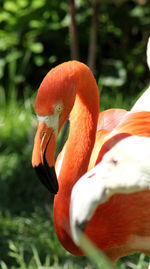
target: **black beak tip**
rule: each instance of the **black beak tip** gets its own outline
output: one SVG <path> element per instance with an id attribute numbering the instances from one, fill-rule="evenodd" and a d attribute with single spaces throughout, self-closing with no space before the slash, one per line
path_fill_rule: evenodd
<path id="1" fill-rule="evenodd" d="M 34 167 L 37 175 L 42 184 L 47 188 L 49 192 L 53 194 L 57 194 L 59 188 L 57 178 L 55 171 L 55 168 L 53 167 L 49 167 L 47 164 L 46 166 L 42 164 L 38 164 L 40 165 Z"/>
<path id="2" fill-rule="evenodd" d="M 38 177 L 43 185 L 47 188 L 49 192 L 53 194 L 57 194 L 59 188 L 56 174 L 54 166 L 50 167 L 49 166 L 46 159 L 46 151 L 51 138 L 51 135 L 46 145 L 43 155 L 43 163 L 41 163 L 37 166 L 35 166 L 36 174 L 37 172 Z"/>

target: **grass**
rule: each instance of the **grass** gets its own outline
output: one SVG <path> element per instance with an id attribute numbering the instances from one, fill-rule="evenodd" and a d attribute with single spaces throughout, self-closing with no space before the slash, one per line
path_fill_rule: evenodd
<path id="1" fill-rule="evenodd" d="M 1 188 L 0 202 L 0 268 L 5 269 L 14 269 L 18 268 L 23 269 L 60 269 L 86 269 L 105 268 L 107 267 L 98 263 L 107 263 L 100 253 L 95 256 L 89 258 L 85 257 L 75 257 L 63 249 L 57 238 L 54 230 L 52 212 L 53 197 L 49 197 L 48 193 L 38 181 L 31 166 L 31 157 L 34 137 L 36 126 L 36 119 L 33 112 L 33 107 L 34 97 L 28 98 L 23 102 L 19 102 L 14 98 L 10 101 L 1 103 L 0 110 L 0 163 L 0 190 Z M 143 254 L 138 254 L 123 258 L 117 263 L 116 269 L 147 268 L 148 264 L 148 258 Z M 91 252 L 92 245 L 87 251 Z M 117 98 L 115 102 L 122 102 Z M 124 103 L 126 102 L 119 97 Z M 5 94 L 1 92 L 1 96 Z M 128 100 L 126 104 L 128 107 Z"/>

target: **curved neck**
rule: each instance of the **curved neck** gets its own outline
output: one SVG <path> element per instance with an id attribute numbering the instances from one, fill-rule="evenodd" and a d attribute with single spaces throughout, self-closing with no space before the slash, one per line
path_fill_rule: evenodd
<path id="1" fill-rule="evenodd" d="M 58 180 L 59 180 L 59 193 L 55 196 L 54 205 L 54 219 L 55 229 L 58 237 L 61 242 L 66 249 L 72 253 L 79 254 L 77 249 L 73 243 L 69 235 L 70 231 L 69 220 L 69 213 L 70 197 L 72 188 L 75 183 L 87 170 L 90 158 L 94 144 L 95 140 L 99 108 L 98 88 L 97 87 L 96 82 L 90 70 L 85 66 L 87 68 L 84 70 L 80 70 L 80 73 L 75 73 L 76 85 L 76 96 L 74 105 L 70 115 L 70 127 L 69 136 L 63 150 L 63 160 L 62 162 Z"/>

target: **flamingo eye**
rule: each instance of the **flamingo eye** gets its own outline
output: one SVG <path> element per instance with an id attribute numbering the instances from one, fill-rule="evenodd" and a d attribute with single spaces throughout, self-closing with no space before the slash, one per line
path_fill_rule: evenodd
<path id="1" fill-rule="evenodd" d="M 55 108 L 54 112 L 61 114 L 59 113 L 61 113 L 63 109 L 63 105 L 60 103 L 56 105 Z"/>

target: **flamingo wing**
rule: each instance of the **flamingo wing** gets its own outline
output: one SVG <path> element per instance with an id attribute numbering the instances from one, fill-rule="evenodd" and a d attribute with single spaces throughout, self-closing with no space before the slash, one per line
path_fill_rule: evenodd
<path id="1" fill-rule="evenodd" d="M 102 146 L 106 140 L 112 130 L 119 124 L 123 117 L 127 112 L 126 110 L 122 109 L 109 109 L 100 113 L 98 119 L 97 127 L 96 138 L 93 150 L 91 156 L 89 164 L 88 169 L 89 170 L 94 167 L 99 153 Z"/>

